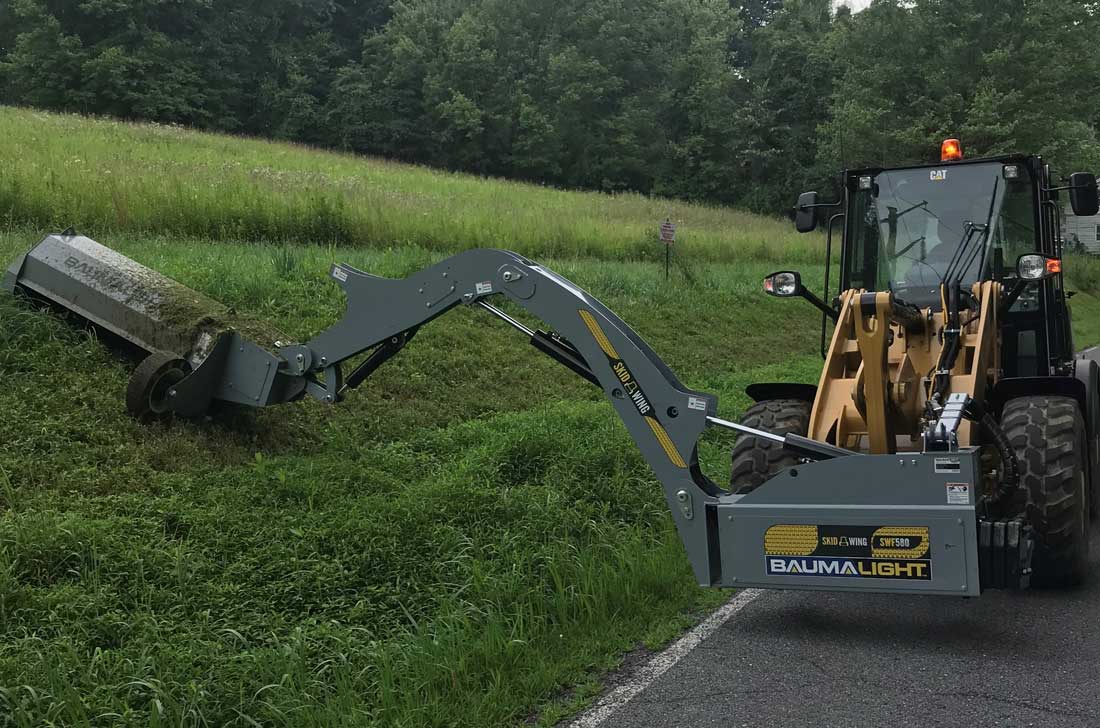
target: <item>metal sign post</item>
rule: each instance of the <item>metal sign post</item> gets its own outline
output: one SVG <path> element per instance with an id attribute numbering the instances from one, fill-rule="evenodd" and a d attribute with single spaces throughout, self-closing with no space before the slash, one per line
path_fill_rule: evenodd
<path id="1" fill-rule="evenodd" d="M 670 264 L 671 248 L 675 241 L 676 231 L 676 226 L 671 222 L 670 218 L 666 218 L 666 221 L 660 225 L 660 237 L 665 246 L 665 260 L 666 280 L 669 279 L 670 271 L 669 273 Z"/>

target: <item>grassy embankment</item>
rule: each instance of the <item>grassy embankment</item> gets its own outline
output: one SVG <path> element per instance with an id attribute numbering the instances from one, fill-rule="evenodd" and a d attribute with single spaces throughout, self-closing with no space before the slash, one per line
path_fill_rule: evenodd
<path id="1" fill-rule="evenodd" d="M 14 725 L 145 723 L 328 725 L 490 725 L 520 721 L 538 710 L 548 722 L 597 689 L 595 678 L 635 643 L 659 643 L 723 595 L 695 588 L 658 487 L 610 408 L 591 389 L 486 315 L 460 309 L 433 325 L 340 408 L 307 403 L 201 422 L 141 427 L 123 416 L 120 399 L 133 364 L 83 331 L 10 299 L 0 298 L 0 467 L 0 710 Z M 361 160 L 282 145 L 0 109 L 0 258 L 11 259 L 46 230 L 71 225 L 197 289 L 304 338 L 336 320 L 344 303 L 325 273 L 333 259 L 384 275 L 404 275 L 456 249 L 478 245 L 509 247 L 537 258 L 588 288 L 634 325 L 689 385 L 719 393 L 730 417 L 745 403 L 739 389 L 757 377 L 813 378 L 816 317 L 807 306 L 763 299 L 758 282 L 784 254 L 807 263 L 817 242 L 795 236 L 784 223 L 724 210 L 641 198 L 578 194 Z M 663 281 L 654 228 L 668 214 L 680 223 L 680 249 L 696 281 Z M 708 441 L 703 455 L 714 479 L 725 479 L 726 441 Z"/>
<path id="2" fill-rule="evenodd" d="M 116 232 L 169 233 L 221 240 L 339 244 L 378 248 L 413 246 L 443 253 L 478 246 L 504 247 L 542 258 L 588 256 L 610 260 L 653 258 L 661 254 L 654 242 L 655 225 L 667 216 L 680 223 L 679 250 L 692 261 L 729 262 L 732 255 L 748 255 L 756 260 L 817 262 L 819 242 L 796 235 L 787 223 L 742 212 L 626 194 L 614 196 L 581 194 L 498 180 L 488 180 L 377 160 L 314 152 L 298 146 L 196 133 L 172 127 L 100 121 L 7 108 L 0 111 L 0 157 L 7 167 L 0 171 L 0 222 L 48 227 L 73 225 L 105 237 Z"/>
<path id="3" fill-rule="evenodd" d="M 0 651 L 0 714 L 9 724 L 488 725 L 520 722 L 537 710 L 548 723 L 597 690 L 596 675 L 637 642 L 659 643 L 723 595 L 695 588 L 657 485 L 610 409 L 587 385 L 531 350 L 513 332 L 475 311 L 459 310 L 425 329 L 411 346 L 338 409 L 312 403 L 143 428 L 122 414 L 121 399 L 132 362 L 62 320 L 0 296 Z M 71 225 L 203 292 L 306 338 L 342 312 L 342 298 L 324 273 L 334 259 L 383 275 L 402 276 L 456 248 L 492 244 L 535 256 L 592 291 L 637 328 L 689 386 L 719 393 L 727 417 L 746 404 L 740 388 L 756 379 L 814 380 L 817 319 L 809 305 L 764 298 L 758 280 L 783 259 L 796 261 L 810 281 L 821 278 L 816 240 L 794 236 L 784 223 L 723 210 L 624 196 L 581 195 L 361 160 L 280 145 L 0 109 L 0 259 L 7 261 L 47 230 Z M 652 230 L 666 214 L 681 222 L 682 253 L 696 280 L 664 282 Z M 717 480 L 725 479 L 728 439 L 704 442 L 704 468 Z M 1097 301 L 1082 295 L 1078 326 L 1093 326 Z"/>

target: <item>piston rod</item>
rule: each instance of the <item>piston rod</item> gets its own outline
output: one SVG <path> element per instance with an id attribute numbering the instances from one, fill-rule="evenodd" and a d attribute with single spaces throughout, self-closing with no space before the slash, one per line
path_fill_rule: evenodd
<path id="1" fill-rule="evenodd" d="M 781 444 L 785 444 L 785 438 L 782 436 L 711 416 L 707 416 L 705 421 L 710 425 L 731 430 L 759 438 L 769 440 Z"/>
<path id="2" fill-rule="evenodd" d="M 479 300 L 475 303 L 510 325 L 530 337 L 534 336 L 535 332 L 514 318 L 510 316 L 498 308 L 482 300 Z"/>
<path id="3" fill-rule="evenodd" d="M 785 449 L 807 459 L 816 461 L 854 455 L 858 453 L 794 434 L 788 434 L 784 436 L 753 428 L 711 416 L 706 416 L 706 424 L 735 431 L 745 435 L 766 440 L 780 444 Z"/>

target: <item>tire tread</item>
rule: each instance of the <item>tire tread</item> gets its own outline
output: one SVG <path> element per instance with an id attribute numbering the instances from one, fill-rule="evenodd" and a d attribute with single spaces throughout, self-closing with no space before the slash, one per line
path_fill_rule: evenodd
<path id="1" fill-rule="evenodd" d="M 779 471 L 799 464 L 799 457 L 785 450 L 778 443 L 742 435 L 735 444 L 732 451 L 731 490 L 739 494 L 749 493 Z M 749 408 L 740 419 L 740 424 L 780 435 L 792 434 L 805 435 L 808 429 L 811 409 L 811 404 L 801 400 L 777 399 L 760 401 Z"/>
<path id="2" fill-rule="evenodd" d="M 1005 404 L 1001 419 L 1002 427 L 1016 452 L 1020 468 L 1021 485 L 1026 496 L 1025 512 L 1037 535 L 1033 579 L 1038 585 L 1067 586 L 1082 583 L 1087 572 L 1088 540 L 1087 515 L 1083 518 L 1085 493 L 1080 492 L 1079 472 L 1086 466 L 1082 459 L 1085 452 L 1085 425 L 1077 403 L 1073 398 L 1054 396 L 1030 396 L 1013 399 Z"/>

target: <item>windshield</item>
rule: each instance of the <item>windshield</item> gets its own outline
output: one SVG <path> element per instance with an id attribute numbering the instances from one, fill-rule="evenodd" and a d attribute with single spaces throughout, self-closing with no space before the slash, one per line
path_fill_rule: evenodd
<path id="1" fill-rule="evenodd" d="M 952 279 L 961 273 L 964 287 L 991 276 L 995 269 L 999 276 L 1008 273 L 1019 254 L 1034 250 L 1034 214 L 1026 166 L 1018 165 L 1019 180 L 1007 180 L 1002 162 L 889 171 L 853 175 L 850 181 L 850 246 L 846 264 L 849 286 L 874 291 L 889 290 L 902 300 L 923 307 L 939 307 L 939 287 L 949 267 L 953 267 Z"/>

